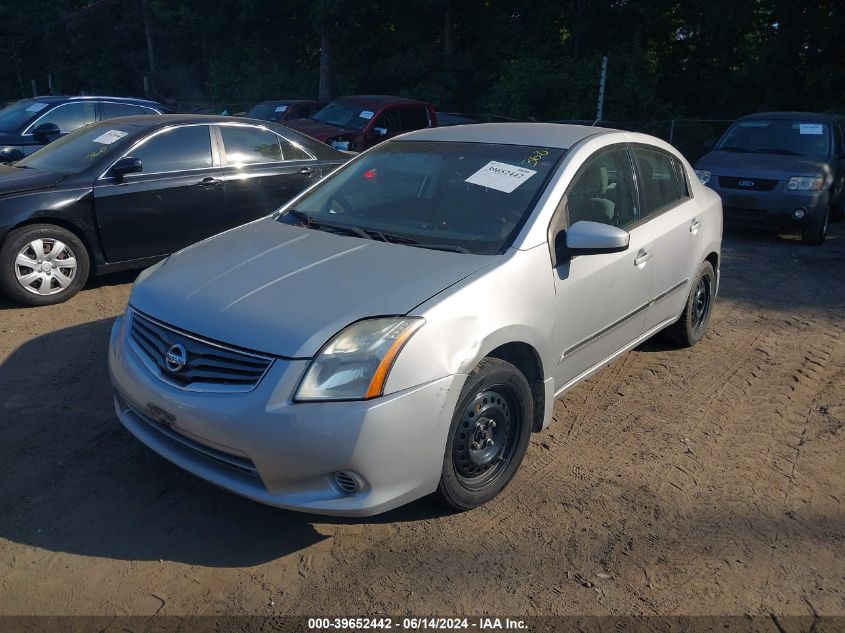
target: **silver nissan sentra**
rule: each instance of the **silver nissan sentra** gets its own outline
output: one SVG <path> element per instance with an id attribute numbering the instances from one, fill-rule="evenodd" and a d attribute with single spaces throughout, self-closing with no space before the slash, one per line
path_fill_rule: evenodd
<path id="1" fill-rule="evenodd" d="M 474 508 L 498 494 L 515 474 L 532 434 L 549 425 L 555 397 L 659 331 L 679 346 L 692 346 L 704 335 L 718 287 L 722 220 L 720 198 L 697 180 L 690 165 L 671 145 L 641 134 L 582 126 L 498 123 L 422 130 L 398 137 L 365 152 L 267 218 L 236 228 L 184 249 L 140 274 L 125 314 L 113 324 L 109 358 L 118 419 L 143 443 L 183 468 L 226 489 L 267 504 L 316 513 L 360 516 L 380 513 L 432 492 L 457 509 Z"/>

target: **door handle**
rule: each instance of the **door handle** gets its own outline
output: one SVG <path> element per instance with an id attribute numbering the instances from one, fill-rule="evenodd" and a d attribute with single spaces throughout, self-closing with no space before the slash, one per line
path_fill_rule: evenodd
<path id="1" fill-rule="evenodd" d="M 636 258 L 634 260 L 634 264 L 637 268 L 644 264 L 649 260 L 650 260 L 653 254 L 653 250 L 647 251 L 644 249 L 640 249 L 637 254 Z"/>
<path id="2" fill-rule="evenodd" d="M 314 169 L 310 167 L 304 166 L 299 169 L 298 173 L 302 175 L 310 175 L 314 173 L 315 171 Z"/>
<path id="3" fill-rule="evenodd" d="M 693 219 L 689 227 L 689 231 L 694 234 L 696 234 L 697 233 L 701 226 L 701 222 L 697 219 Z"/>
<path id="4" fill-rule="evenodd" d="M 198 186 L 205 188 L 212 188 L 220 184 L 222 180 L 216 178 L 210 177 L 206 177 L 197 183 L 197 187 Z"/>

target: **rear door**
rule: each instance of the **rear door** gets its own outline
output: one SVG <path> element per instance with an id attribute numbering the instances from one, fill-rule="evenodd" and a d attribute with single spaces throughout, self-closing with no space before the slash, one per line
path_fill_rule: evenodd
<path id="1" fill-rule="evenodd" d="M 704 224 L 707 220 L 701 213 L 695 201 L 691 198 L 689 185 L 681 162 L 669 153 L 653 147 L 634 145 L 631 149 L 635 160 L 642 213 L 642 221 L 654 238 L 653 259 L 654 276 L 653 304 L 646 322 L 646 330 L 650 329 L 677 317 L 684 307 L 689 291 L 690 281 L 703 257 Z"/>
<path id="2" fill-rule="evenodd" d="M 321 168 L 317 160 L 303 148 L 265 127 L 235 123 L 216 125 L 220 137 L 227 225 L 236 226 L 269 214 L 321 177 Z"/>
<path id="3" fill-rule="evenodd" d="M 222 175 L 217 154 L 212 144 L 211 126 L 203 124 L 166 128 L 147 137 L 124 153 L 123 157 L 139 157 L 143 166 L 143 172 L 127 175 L 120 182 L 107 174 L 96 181 L 94 188 L 94 205 L 106 258 L 109 263 L 169 254 L 227 228 Z"/>
<path id="4" fill-rule="evenodd" d="M 408 105 L 410 106 L 403 106 L 400 110 L 403 132 L 413 131 L 430 127 L 431 125 L 427 108 L 424 106 Z"/>

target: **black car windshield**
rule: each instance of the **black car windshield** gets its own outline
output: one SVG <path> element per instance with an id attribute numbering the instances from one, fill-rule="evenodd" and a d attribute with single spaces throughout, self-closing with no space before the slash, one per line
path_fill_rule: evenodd
<path id="1" fill-rule="evenodd" d="M 359 130 L 363 129 L 374 116 L 375 111 L 366 109 L 356 105 L 351 105 L 338 102 L 334 102 L 327 105 L 317 112 L 312 118 L 317 121 L 328 124 L 351 129 Z"/>
<path id="2" fill-rule="evenodd" d="M 245 115 L 247 118 L 251 118 L 268 121 L 276 121 L 283 117 L 288 107 L 286 104 L 277 102 L 262 102 L 251 108 Z"/>
<path id="3" fill-rule="evenodd" d="M 529 215 L 565 150 L 542 147 L 455 142 L 393 141 L 378 146 L 343 168 L 296 203 L 295 207 L 277 216 L 278 221 L 344 234 L 423 247 L 479 254 L 496 254 L 508 246 Z"/>
<path id="4" fill-rule="evenodd" d="M 827 123 L 797 119 L 753 119 L 738 120 L 722 138 L 716 149 L 723 151 L 765 153 L 804 156 L 826 156 L 830 151 L 830 131 Z"/>
<path id="5" fill-rule="evenodd" d="M 49 104 L 35 100 L 23 100 L 12 104 L 0 110 L 0 132 L 18 132 L 41 112 L 47 108 Z"/>
<path id="6" fill-rule="evenodd" d="M 23 167 L 46 171 L 68 174 L 75 174 L 81 172 L 106 155 L 115 155 L 126 146 L 140 128 L 133 125 L 111 123 L 103 126 L 88 126 L 75 131 L 49 144 L 16 163 L 15 167 Z"/>

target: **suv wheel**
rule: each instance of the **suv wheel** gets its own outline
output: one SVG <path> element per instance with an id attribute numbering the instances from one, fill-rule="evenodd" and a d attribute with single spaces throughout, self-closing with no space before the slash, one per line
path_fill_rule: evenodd
<path id="1" fill-rule="evenodd" d="M 807 244 L 814 245 L 821 245 L 825 240 L 827 232 L 830 215 L 830 208 L 828 207 L 817 217 L 809 217 L 802 227 L 802 241 Z"/>
<path id="2" fill-rule="evenodd" d="M 52 225 L 28 225 L 10 232 L 0 249 L 0 289 L 10 298 L 19 303 L 30 306 L 42 306 L 60 303 L 75 295 L 84 285 L 88 277 L 90 262 L 87 250 L 77 236 L 64 228 Z"/>
<path id="3" fill-rule="evenodd" d="M 664 330 L 665 338 L 678 346 L 687 347 L 695 345 L 703 336 L 709 323 L 716 285 L 716 274 L 710 262 L 705 261 L 699 268 L 695 277 L 683 312 L 679 320 Z"/>
<path id="4" fill-rule="evenodd" d="M 528 446 L 533 416 L 533 397 L 528 381 L 516 367 L 505 361 L 493 358 L 484 358 L 468 377 L 453 416 L 446 447 L 438 494 L 440 500 L 455 509 L 466 510 L 479 506 L 497 495 L 509 482 L 519 467 Z"/>

